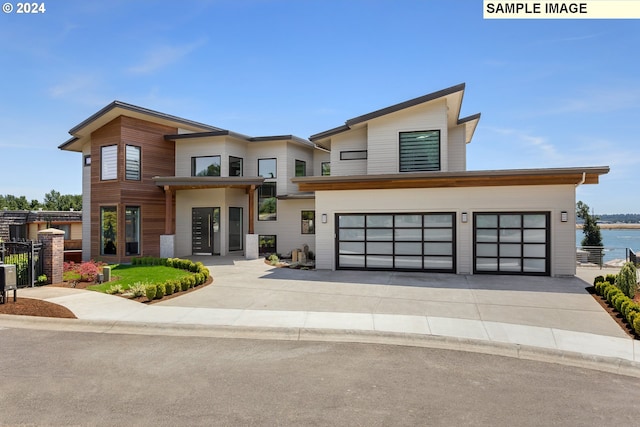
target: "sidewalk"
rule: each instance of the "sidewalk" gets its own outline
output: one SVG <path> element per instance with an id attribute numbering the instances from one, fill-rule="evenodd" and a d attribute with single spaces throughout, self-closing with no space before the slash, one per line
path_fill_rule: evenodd
<path id="1" fill-rule="evenodd" d="M 215 279 L 213 284 L 185 295 L 151 305 L 142 304 L 114 296 L 88 291 L 53 287 L 21 289 L 17 296 L 43 299 L 69 308 L 79 319 L 99 332 L 204 335 L 232 337 L 371 342 L 381 342 L 474 351 L 533 359 L 567 362 L 618 372 L 622 369 L 630 369 L 640 375 L 640 343 L 629 338 L 584 289 L 588 284 L 578 278 L 479 276 L 385 272 L 307 271 L 271 268 L 261 260 L 249 261 L 228 258 L 194 257 L 209 266 Z M 16 319 L 22 316 L 0 316 L 0 326 L 15 327 L 28 319 Z M 42 326 L 53 319 L 28 318 L 30 324 Z M 68 328 L 77 320 L 63 321 L 59 319 L 52 323 Z"/>

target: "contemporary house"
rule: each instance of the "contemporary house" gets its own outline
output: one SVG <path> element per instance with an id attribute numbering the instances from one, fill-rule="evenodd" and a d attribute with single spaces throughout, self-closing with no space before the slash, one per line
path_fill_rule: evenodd
<path id="1" fill-rule="evenodd" d="M 304 139 L 290 135 L 253 137 L 115 101 L 70 130 L 72 137 L 59 148 L 83 153 L 83 257 L 123 263 L 138 255 L 169 256 L 244 253 L 249 257 L 275 252 L 286 254 L 306 244 L 315 254 L 317 269 L 373 269 L 447 272 L 461 274 L 526 274 L 559 276 L 575 274 L 575 188 L 580 185 L 597 183 L 600 175 L 608 173 L 609 167 L 466 171 L 466 146 L 471 140 L 481 115 L 460 118 L 464 83 L 347 120 L 345 124 Z"/>

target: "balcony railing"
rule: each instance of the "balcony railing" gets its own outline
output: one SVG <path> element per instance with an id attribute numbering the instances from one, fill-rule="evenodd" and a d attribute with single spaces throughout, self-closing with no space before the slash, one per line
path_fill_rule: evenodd
<path id="1" fill-rule="evenodd" d="M 576 246 L 576 261 L 579 266 L 597 266 L 601 268 L 609 266 L 612 267 L 619 267 L 625 262 L 630 261 L 638 265 L 638 258 L 634 251 L 630 248 L 616 247 L 592 246 Z"/>

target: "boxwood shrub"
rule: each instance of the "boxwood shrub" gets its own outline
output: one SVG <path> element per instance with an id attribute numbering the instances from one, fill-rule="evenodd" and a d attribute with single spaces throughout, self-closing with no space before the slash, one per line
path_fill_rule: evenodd
<path id="1" fill-rule="evenodd" d="M 147 285 L 145 291 L 147 299 L 151 300 L 155 299 L 156 295 L 157 289 L 155 285 Z"/>
<path id="2" fill-rule="evenodd" d="M 640 305 L 636 303 L 622 292 L 617 286 L 607 281 L 595 283 L 596 293 L 604 298 L 623 318 L 634 331 L 640 337 Z"/>

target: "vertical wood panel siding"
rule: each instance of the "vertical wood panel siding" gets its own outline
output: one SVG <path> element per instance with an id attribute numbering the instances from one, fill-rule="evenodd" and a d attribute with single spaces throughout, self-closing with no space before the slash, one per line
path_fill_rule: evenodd
<path id="1" fill-rule="evenodd" d="M 91 202 L 91 223 L 97 225 L 91 229 L 91 257 L 99 257 L 111 261 L 127 261 L 131 258 L 124 255 L 125 237 L 125 206 L 139 206 L 141 218 L 140 225 L 140 249 L 142 255 L 159 256 L 160 246 L 160 236 L 164 231 L 165 208 L 164 203 L 164 191 L 153 183 L 152 176 L 171 176 L 175 175 L 174 142 L 164 141 L 164 135 L 176 133 L 178 129 L 128 117 L 121 116 L 92 133 Z M 100 256 L 100 206 L 117 206 L 118 219 L 117 256 Z M 118 180 L 100 181 L 100 146 L 118 144 Z M 141 147 L 141 179 L 137 181 L 126 181 L 125 176 L 125 147 L 128 144 Z"/>

